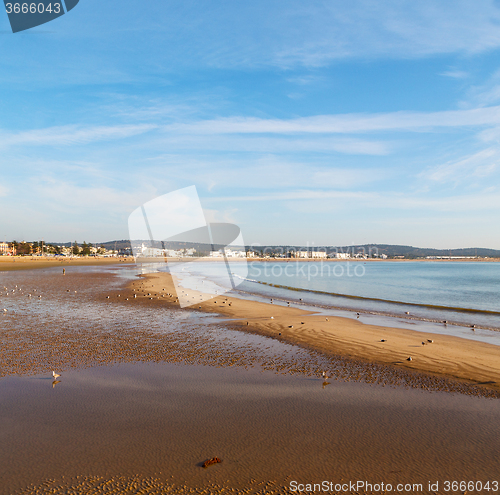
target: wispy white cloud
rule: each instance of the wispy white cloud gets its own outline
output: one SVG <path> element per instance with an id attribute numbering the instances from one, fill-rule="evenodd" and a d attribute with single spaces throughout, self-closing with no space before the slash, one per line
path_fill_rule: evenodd
<path id="1" fill-rule="evenodd" d="M 344 207 L 350 210 L 360 207 L 369 207 L 381 212 L 385 209 L 396 211 L 403 209 L 414 210 L 423 209 L 442 212 L 454 212 L 496 210 L 500 209 L 500 196 L 497 190 L 473 194 L 467 194 L 444 197 L 426 196 L 412 196 L 407 194 L 391 192 L 392 193 L 360 192 L 350 191 L 297 189 L 284 192 L 277 192 L 273 194 L 203 198 L 207 203 L 214 202 L 226 202 L 230 203 L 253 202 L 317 201 L 320 208 L 328 208 L 326 201 L 340 201 Z"/>
<path id="2" fill-rule="evenodd" d="M 21 145 L 28 146 L 69 146 L 85 144 L 93 142 L 121 139 L 143 134 L 156 128 L 158 126 L 151 124 L 143 124 L 141 125 L 126 125 L 83 127 L 85 126 L 72 125 L 34 130 L 22 131 L 17 133 L 5 132 L 7 131 L 0 132 L 0 147 L 17 146 Z"/>
<path id="3" fill-rule="evenodd" d="M 289 188 L 307 187 L 314 188 L 358 189 L 380 180 L 384 175 L 384 171 L 376 168 L 351 168 L 335 166 L 328 163 L 316 163 L 287 160 L 275 155 L 268 155 L 257 159 L 237 160 L 214 158 L 210 160 L 184 160 L 180 157 L 170 157 L 171 162 L 179 161 L 183 167 L 170 166 L 172 175 L 178 179 L 186 181 L 191 177 L 196 177 L 197 182 L 204 185 L 208 190 L 216 191 L 255 190 L 285 190 Z"/>
<path id="4" fill-rule="evenodd" d="M 276 61 L 286 66 L 299 63 L 309 66 L 322 66 L 334 60 L 349 57 L 420 57 L 434 54 L 455 53 L 476 53 L 497 48 L 500 44 L 500 34 L 498 28 L 500 20 L 500 12 L 492 0 L 477 3 L 465 0 L 454 1 L 452 13 L 448 4 L 438 4 L 429 0 L 414 2 L 404 0 L 375 3 L 368 0 L 356 0 L 347 4 L 331 3 L 322 4 L 313 2 L 301 8 L 296 6 L 287 13 L 286 21 L 296 23 L 297 28 L 291 32 L 298 35 L 296 43 L 288 43 L 286 47 L 276 53 Z"/>
<path id="5" fill-rule="evenodd" d="M 340 153 L 358 155 L 388 155 L 394 147 L 393 141 L 363 139 L 348 137 L 319 136 L 307 137 L 294 135 L 293 137 L 273 135 L 269 136 L 257 136 L 253 134 L 238 135 L 234 134 L 215 133 L 216 135 L 201 132 L 189 131 L 188 128 L 183 128 L 182 132 L 171 131 L 154 140 L 155 148 L 169 150 L 170 153 L 181 150 L 190 151 L 216 151 L 225 152 L 278 153 L 307 152 L 314 153 Z"/>
<path id="6" fill-rule="evenodd" d="M 448 77 L 456 79 L 464 79 L 468 77 L 470 75 L 466 72 L 461 70 L 455 69 L 450 69 L 446 71 L 445 71 L 439 74 L 442 76 Z"/>
<path id="7" fill-rule="evenodd" d="M 471 180 L 488 177 L 498 169 L 500 158 L 500 150 L 496 148 L 487 148 L 457 161 L 452 161 L 436 166 L 430 168 L 418 175 L 425 180 L 442 183 L 448 182 L 456 184 L 466 181 L 470 182 Z"/>
<path id="8" fill-rule="evenodd" d="M 101 213 L 111 217 L 117 214 L 124 215 L 150 199 L 160 195 L 154 183 L 139 184 L 131 191 L 126 191 L 122 189 L 104 185 L 91 186 L 78 184 L 74 182 L 52 177 L 36 177 L 27 186 L 39 198 L 44 201 L 47 209 L 56 210 L 68 214 L 68 212 L 75 217 L 78 212 L 83 215 Z"/>
<path id="9" fill-rule="evenodd" d="M 373 114 L 351 114 L 325 115 L 292 119 L 267 119 L 248 117 L 235 117 L 201 121 L 190 123 L 178 123 L 166 126 L 164 130 L 170 132 L 211 134 L 292 134 L 305 133 L 328 134 L 340 134 L 391 130 L 414 131 L 429 130 L 442 127 L 446 128 L 476 126 L 500 124 L 500 106 L 493 107 L 435 112 L 396 112 Z"/>
<path id="10" fill-rule="evenodd" d="M 498 104 L 500 101 L 500 70 L 496 70 L 483 84 L 472 86 L 468 92 L 467 99 L 461 102 L 461 106 L 474 106 L 478 107 Z"/>

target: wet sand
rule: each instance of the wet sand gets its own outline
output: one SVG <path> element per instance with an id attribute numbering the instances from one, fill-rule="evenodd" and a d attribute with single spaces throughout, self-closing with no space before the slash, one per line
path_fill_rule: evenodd
<path id="1" fill-rule="evenodd" d="M 500 447 L 500 415 L 497 392 L 406 368 L 311 349 L 290 344 L 280 337 L 289 330 L 283 321 L 267 330 L 285 329 L 281 336 L 261 337 L 259 327 L 249 332 L 244 318 L 233 322 L 217 315 L 223 310 L 244 311 L 235 298 L 229 308 L 225 297 L 206 302 L 206 311 L 181 311 L 166 293 L 172 293 L 165 285 L 156 294 L 150 286 L 165 282 L 154 275 L 133 280 L 128 289 L 119 275 L 129 268 L 113 267 L 69 269 L 64 277 L 57 269 L 5 273 L 1 281 L 14 293 L 0 295 L 0 303 L 10 308 L 1 318 L 0 387 L 0 442 L 0 493 L 229 493 L 264 494 L 290 493 L 290 481 L 309 482 L 366 480 L 373 483 L 422 482 L 450 479 L 492 480 L 498 473 L 497 453 Z M 223 462 L 204 470 L 199 464 L 217 455 Z M 269 305 L 262 304 L 252 315 L 258 323 Z M 62 375 L 54 385 L 50 374 L 53 369 Z M 283 318 L 300 309 L 283 307 Z M 332 377 L 325 383 L 319 374 L 326 369 Z M 145 294 L 134 298 L 142 284 Z"/>
<path id="2" fill-rule="evenodd" d="M 66 371 L 54 389 L 46 375 L 23 378 L 12 377 L 1 381 L 3 429 L 0 457 L 3 484 L 25 494 L 46 493 L 260 493 L 265 494 L 290 493 L 290 480 L 302 483 L 327 481 L 338 482 L 365 480 L 375 483 L 421 483 L 427 488 L 428 482 L 449 479 L 492 480 L 498 474 L 496 457 L 500 443 L 499 413 L 496 401 L 450 394 L 390 388 L 336 381 L 323 388 L 321 379 L 304 376 L 277 375 L 270 371 L 207 367 L 198 365 L 137 364 Z M 223 462 L 203 470 L 201 463 L 216 455 Z M 93 482 L 102 488 L 90 491 Z M 45 488 L 38 480 L 47 480 Z"/>
<path id="3" fill-rule="evenodd" d="M 134 259 L 130 257 L 84 257 L 80 258 L 60 257 L 54 258 L 44 257 L 18 256 L 20 257 L 0 256 L 0 271 L 27 270 L 49 268 L 59 266 L 66 269 L 69 266 L 98 266 L 128 263 L 135 263 Z"/>
<path id="4" fill-rule="evenodd" d="M 241 329 L 319 351 L 326 354 L 356 359 L 461 380 L 484 388 L 500 391 L 500 346 L 443 335 L 428 334 L 405 329 L 368 325 L 352 319 L 314 314 L 299 308 L 281 306 L 223 296 L 219 296 L 208 301 L 196 303 L 192 307 L 205 312 L 217 313 L 236 320 L 230 324 Z M 130 289 L 143 299 L 152 303 L 179 304 L 167 294 L 175 294 L 174 285 L 168 273 L 155 273 L 130 284 Z M 202 292 L 186 288 L 180 297 L 193 302 L 202 299 Z"/>

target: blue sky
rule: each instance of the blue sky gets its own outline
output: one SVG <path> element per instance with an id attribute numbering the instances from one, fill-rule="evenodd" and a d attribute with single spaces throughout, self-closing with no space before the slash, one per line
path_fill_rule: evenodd
<path id="1" fill-rule="evenodd" d="M 370 242 L 449 248 L 479 246 L 500 249 L 499 213 L 500 209 L 500 3 L 487 0 L 442 2 L 420 1 L 221 1 L 217 2 L 152 0 L 148 2 L 82 0 L 71 12 L 54 21 L 22 33 L 11 34 L 6 13 L 0 13 L 0 235 L 1 239 L 98 242 L 128 238 L 127 216 L 141 204 L 178 188 L 196 185 L 207 216 L 214 221 L 228 221 L 240 225 L 246 243 L 339 245 Z"/>

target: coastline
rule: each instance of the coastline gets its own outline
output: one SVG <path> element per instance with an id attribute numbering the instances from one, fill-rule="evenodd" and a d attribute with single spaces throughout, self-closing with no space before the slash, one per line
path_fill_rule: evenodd
<path id="1" fill-rule="evenodd" d="M 368 325 L 356 320 L 334 316 L 326 317 L 300 308 L 279 306 L 267 303 L 246 300 L 224 295 L 198 303 L 185 309 L 219 314 L 232 320 L 227 324 L 239 330 L 255 333 L 314 350 L 327 355 L 374 363 L 426 374 L 449 378 L 496 391 L 500 391 L 500 346 L 471 341 L 457 337 L 383 326 Z M 175 299 L 175 289 L 170 273 L 155 273 L 142 276 L 128 285 L 129 289 L 137 294 L 137 298 L 149 300 L 154 303 L 179 306 Z M 201 291 L 185 289 L 194 300 L 201 298 Z"/>

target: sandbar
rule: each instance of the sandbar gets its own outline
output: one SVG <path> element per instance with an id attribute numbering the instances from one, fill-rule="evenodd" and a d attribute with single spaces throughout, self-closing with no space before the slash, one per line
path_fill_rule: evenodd
<path id="1" fill-rule="evenodd" d="M 194 304 L 191 308 L 211 313 L 216 313 L 231 319 L 230 325 L 244 331 L 248 331 L 318 351 L 328 355 L 347 357 L 460 380 L 494 390 L 500 390 L 500 346 L 474 341 L 452 336 L 439 335 L 406 329 L 369 325 L 354 319 L 321 315 L 295 307 L 288 307 L 237 298 L 225 295 Z M 144 276 L 130 284 L 129 288 L 146 301 L 178 306 L 173 281 L 169 273 L 155 273 Z M 190 297 L 195 301 L 200 299 L 202 292 L 189 290 Z"/>

